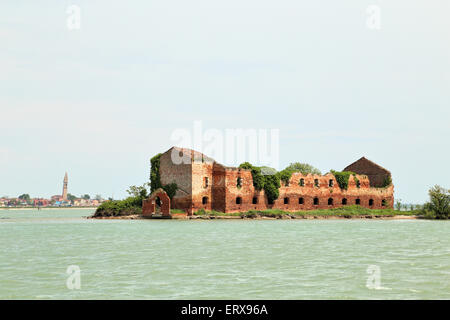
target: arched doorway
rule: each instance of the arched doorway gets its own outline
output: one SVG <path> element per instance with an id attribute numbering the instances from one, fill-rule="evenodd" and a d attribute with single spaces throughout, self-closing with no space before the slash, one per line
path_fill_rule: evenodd
<path id="1" fill-rule="evenodd" d="M 147 217 L 151 217 L 153 215 L 159 215 L 165 217 L 171 217 L 170 210 L 170 199 L 166 192 L 161 188 L 159 188 L 150 195 L 149 198 L 143 201 L 143 216 Z"/>

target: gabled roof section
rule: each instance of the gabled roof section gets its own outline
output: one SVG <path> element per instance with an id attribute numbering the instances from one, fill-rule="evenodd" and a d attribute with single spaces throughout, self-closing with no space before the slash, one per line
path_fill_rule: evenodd
<path id="1" fill-rule="evenodd" d="M 202 162 L 213 163 L 217 163 L 213 158 L 209 157 L 202 153 L 188 148 L 183 148 L 174 146 L 170 148 L 170 149 L 163 153 L 164 154 L 174 151 L 182 153 L 184 155 L 188 154 L 191 160 Z"/>
<path id="2" fill-rule="evenodd" d="M 352 166 L 362 164 L 366 164 L 376 168 L 383 171 L 388 174 L 391 174 L 389 170 L 386 169 L 372 161 L 368 159 L 363 156 L 359 159 L 346 167 L 343 171 L 349 171 Z"/>

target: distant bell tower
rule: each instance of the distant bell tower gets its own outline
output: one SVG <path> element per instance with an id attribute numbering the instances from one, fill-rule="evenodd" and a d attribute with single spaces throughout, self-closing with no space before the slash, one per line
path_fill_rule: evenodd
<path id="1" fill-rule="evenodd" d="M 68 175 L 66 171 L 63 182 L 63 191 L 62 195 L 63 201 L 67 201 L 67 195 L 68 179 Z"/>

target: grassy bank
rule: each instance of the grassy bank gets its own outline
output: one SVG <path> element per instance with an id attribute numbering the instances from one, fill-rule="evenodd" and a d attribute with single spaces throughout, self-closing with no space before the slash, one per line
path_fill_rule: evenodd
<path id="1" fill-rule="evenodd" d="M 230 217 L 253 218 L 260 218 L 265 217 L 269 218 L 310 217 L 341 217 L 345 218 L 360 217 L 391 217 L 400 215 L 405 216 L 416 216 L 419 212 L 418 210 L 404 211 L 400 211 L 388 208 L 384 209 L 369 209 L 356 205 L 337 208 L 325 209 L 309 210 L 290 212 L 277 209 L 265 210 L 251 210 L 243 212 L 226 213 L 212 210 L 212 211 L 201 209 L 195 212 L 193 216 L 204 217 Z M 106 205 L 103 205 L 99 207 L 93 217 L 122 217 L 138 215 L 142 215 L 142 209 L 137 204 L 137 199 L 134 201 L 125 201 L 110 202 Z M 184 214 L 185 210 L 171 209 L 171 214 Z"/>
<path id="2" fill-rule="evenodd" d="M 342 217 L 371 216 L 376 217 L 380 216 L 385 217 L 390 217 L 400 215 L 409 215 L 413 216 L 418 214 L 416 210 L 408 211 L 400 211 L 392 209 L 370 209 L 355 205 L 353 206 L 348 206 L 339 208 L 325 209 L 309 210 L 290 212 L 276 209 L 268 210 L 251 210 L 244 212 L 230 213 L 226 213 L 215 211 L 198 210 L 194 215 L 201 216 L 239 216 L 243 218 L 256 218 L 260 217 L 281 218 L 284 216 L 304 217 L 309 216 L 329 216 L 327 217 L 335 216 Z"/>

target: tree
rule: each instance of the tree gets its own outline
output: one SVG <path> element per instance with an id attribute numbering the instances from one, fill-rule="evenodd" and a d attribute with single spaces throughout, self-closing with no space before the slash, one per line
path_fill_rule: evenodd
<path id="1" fill-rule="evenodd" d="M 69 193 L 67 195 L 67 199 L 70 201 L 74 201 L 77 197 Z"/>
<path id="2" fill-rule="evenodd" d="M 90 198 L 91 197 L 87 194 L 85 194 L 80 197 L 85 200 L 89 200 Z"/>
<path id="3" fill-rule="evenodd" d="M 300 172 L 305 175 L 310 174 L 314 174 L 321 175 L 321 171 L 318 169 L 309 164 L 305 163 L 296 162 L 292 163 L 286 168 L 288 171 Z"/>
<path id="4" fill-rule="evenodd" d="M 395 206 L 398 211 L 400 211 L 402 207 L 401 199 L 397 199 L 395 202 Z"/>
<path id="5" fill-rule="evenodd" d="M 149 183 L 145 183 L 141 186 L 130 186 L 126 191 L 130 196 L 135 197 L 146 198 L 148 194 L 147 188 L 148 184 Z"/>
<path id="6" fill-rule="evenodd" d="M 96 200 L 101 201 L 102 200 L 102 196 L 99 194 L 98 193 L 95 197 Z"/>
<path id="7" fill-rule="evenodd" d="M 23 194 L 18 197 L 19 199 L 27 201 L 30 200 L 30 195 L 28 194 Z"/>
<path id="8" fill-rule="evenodd" d="M 422 213 L 429 217 L 440 219 L 450 219 L 450 190 L 436 185 L 430 189 L 428 193 L 431 200 L 425 204 Z"/>

